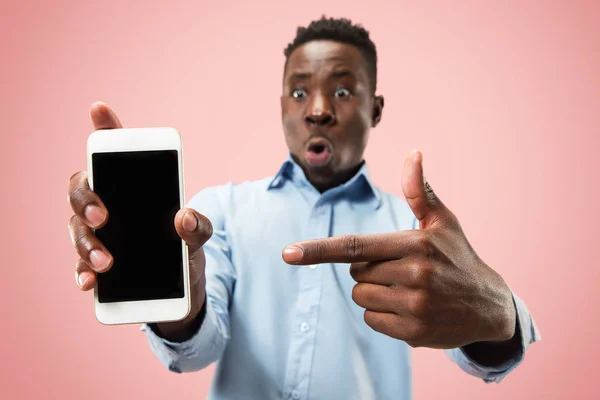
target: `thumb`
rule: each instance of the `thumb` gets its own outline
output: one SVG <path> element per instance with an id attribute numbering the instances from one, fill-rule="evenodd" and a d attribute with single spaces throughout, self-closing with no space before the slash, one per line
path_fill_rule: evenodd
<path id="1" fill-rule="evenodd" d="M 417 150 L 413 150 L 408 156 L 405 161 L 402 179 L 402 187 L 403 193 L 411 209 L 419 221 L 422 229 L 430 227 L 436 222 L 440 223 L 451 217 L 450 213 L 437 196 L 427 182 L 423 174 L 423 158 L 421 152 Z"/>
<path id="2" fill-rule="evenodd" d="M 179 210 L 175 218 L 175 227 L 179 236 L 187 243 L 190 254 L 190 258 L 194 258 L 194 253 L 201 249 L 204 244 L 209 240 L 213 232 L 213 228 L 211 222 L 204 216 L 192 209 L 188 208 L 184 208 Z"/>

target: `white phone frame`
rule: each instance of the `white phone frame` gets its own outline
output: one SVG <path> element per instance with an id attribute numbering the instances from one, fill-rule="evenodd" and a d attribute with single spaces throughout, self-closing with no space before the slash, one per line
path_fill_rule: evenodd
<path id="1" fill-rule="evenodd" d="M 89 135 L 87 142 L 88 181 L 92 191 L 94 186 L 92 162 L 92 153 L 112 152 L 164 150 L 177 150 L 178 159 L 180 210 L 185 204 L 185 193 L 181 136 L 177 130 L 169 127 L 159 127 L 157 128 L 126 128 L 98 130 Z M 184 294 L 183 298 L 100 303 L 98 299 L 97 285 L 94 289 L 94 299 L 96 319 L 104 325 L 167 322 L 178 321 L 187 317 L 191 309 L 188 248 L 186 243 L 182 239 L 182 249 Z"/>

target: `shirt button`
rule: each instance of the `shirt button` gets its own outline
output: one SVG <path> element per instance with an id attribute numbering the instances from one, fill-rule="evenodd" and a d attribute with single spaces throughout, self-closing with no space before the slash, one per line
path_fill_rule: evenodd
<path id="1" fill-rule="evenodd" d="M 310 325 L 308 323 L 304 322 L 303 322 L 300 327 L 300 328 L 302 332 L 306 332 L 310 330 Z"/>
<path id="2" fill-rule="evenodd" d="M 314 268 L 315 270 L 317 266 L 314 264 L 310 265 L 309 264 L 309 268 L 314 270 Z"/>
<path id="3" fill-rule="evenodd" d="M 300 394 L 297 390 L 293 390 L 295 391 L 292 391 L 291 395 L 292 399 L 296 400 L 300 399 Z"/>

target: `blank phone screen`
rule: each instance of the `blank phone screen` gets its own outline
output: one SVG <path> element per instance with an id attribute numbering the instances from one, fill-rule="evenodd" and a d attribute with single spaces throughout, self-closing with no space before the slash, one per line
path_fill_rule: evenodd
<path id="1" fill-rule="evenodd" d="M 96 235 L 112 254 L 114 261 L 112 268 L 107 272 L 98 274 L 98 302 L 103 303 L 180 298 L 184 297 L 182 246 L 182 242 L 175 229 L 174 218 L 180 207 L 180 196 L 178 162 L 178 153 L 174 150 L 146 151 L 103 153 L 92 153 L 94 192 L 101 198 L 108 210 L 108 220 L 105 226 L 95 231 Z"/>

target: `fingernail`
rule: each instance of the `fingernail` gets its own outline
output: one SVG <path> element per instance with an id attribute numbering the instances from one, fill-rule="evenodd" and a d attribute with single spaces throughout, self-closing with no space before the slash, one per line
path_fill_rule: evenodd
<path id="1" fill-rule="evenodd" d="M 97 271 L 100 272 L 104 271 L 107 268 L 110 261 L 108 256 L 103 252 L 99 250 L 92 250 L 89 255 L 90 260 Z"/>
<path id="2" fill-rule="evenodd" d="M 184 215 L 183 222 L 183 227 L 185 231 L 191 232 L 195 231 L 197 227 L 197 220 L 194 214 L 190 211 L 189 211 Z"/>
<path id="3" fill-rule="evenodd" d="M 105 216 L 104 212 L 97 206 L 93 205 L 88 205 L 85 209 L 84 213 L 85 217 L 93 226 L 97 226 L 104 222 Z"/>
<path id="4" fill-rule="evenodd" d="M 283 254 L 286 261 L 291 262 L 297 262 L 301 260 L 303 256 L 303 249 L 299 247 L 295 246 L 289 246 L 284 249 Z"/>
<path id="5" fill-rule="evenodd" d="M 411 151 L 411 155 L 413 160 L 417 162 L 420 162 L 422 159 L 422 154 L 419 149 L 415 149 Z"/>
<path id="6" fill-rule="evenodd" d="M 91 274 L 87 272 L 83 272 L 78 275 L 78 283 L 80 288 L 84 288 L 84 286 L 89 279 L 91 278 Z"/>

